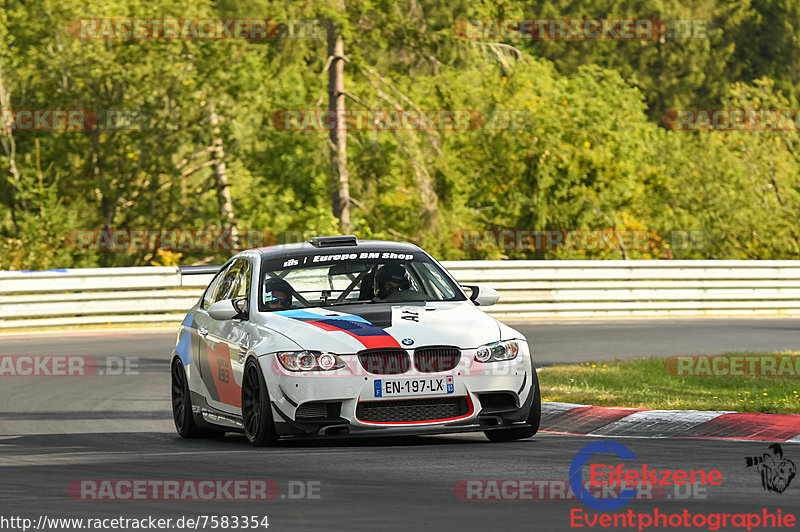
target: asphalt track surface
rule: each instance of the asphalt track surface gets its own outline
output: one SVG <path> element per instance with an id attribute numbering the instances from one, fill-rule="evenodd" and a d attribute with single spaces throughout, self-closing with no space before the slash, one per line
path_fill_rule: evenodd
<path id="1" fill-rule="evenodd" d="M 272 449 L 252 449 L 241 436 L 230 434 L 223 440 L 181 440 L 174 431 L 170 412 L 168 355 L 176 339 L 174 331 L 104 332 L 0 337 L 1 355 L 88 355 L 97 359 L 101 368 L 116 367 L 120 358 L 137 361 L 136 367 L 121 375 L 98 374 L 88 377 L 1 377 L 0 387 L 0 528 L 13 530 L 3 517 L 115 518 L 269 515 L 269 530 L 569 530 L 571 510 L 592 518 L 598 513 L 578 500 L 524 501 L 460 500 L 459 482 L 472 479 L 566 480 L 575 454 L 596 438 L 540 433 L 530 440 L 492 445 L 480 434 L 284 443 Z M 519 327 L 528 336 L 541 363 L 713 352 L 800 349 L 800 340 L 794 320 L 778 319 L 697 320 L 530 323 Z M 701 514 L 756 512 L 800 513 L 800 479 L 795 479 L 783 494 L 764 491 L 758 471 L 745 467 L 745 457 L 763 455 L 768 443 L 705 440 L 628 438 L 621 441 L 638 457 L 625 463 L 631 468 L 647 464 L 649 469 L 721 470 L 723 482 L 687 499 L 669 487 L 659 500 L 636 500 L 614 513 L 691 512 Z M 168 501 L 138 500 L 92 501 L 68 494 L 67 486 L 83 479 L 199 480 L 204 479 L 271 479 L 281 492 L 271 501 Z M 800 444 L 783 444 L 785 456 L 800 465 Z M 597 457 L 592 461 L 619 464 L 619 458 Z M 301 485 L 314 490 L 311 498 L 301 497 Z"/>

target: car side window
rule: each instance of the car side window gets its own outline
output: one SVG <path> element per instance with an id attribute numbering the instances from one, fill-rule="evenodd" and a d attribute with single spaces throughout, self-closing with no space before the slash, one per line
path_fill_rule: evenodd
<path id="1" fill-rule="evenodd" d="M 241 266 L 239 261 L 235 261 L 227 271 L 223 277 L 218 287 L 214 296 L 214 302 L 226 299 L 230 299 L 233 295 L 236 282 Z"/>
<path id="2" fill-rule="evenodd" d="M 221 281 L 225 275 L 225 268 L 222 268 L 220 272 L 215 276 L 204 292 L 202 304 L 202 308 L 206 308 L 214 302 L 214 297 Z"/>
<path id="3" fill-rule="evenodd" d="M 213 299 L 209 304 L 220 300 L 247 297 L 250 289 L 250 274 L 251 270 L 249 261 L 245 259 L 238 259 L 230 266 L 223 276 L 214 294 Z"/>
<path id="4" fill-rule="evenodd" d="M 235 283 L 231 298 L 244 298 L 249 296 L 251 277 L 251 266 L 249 261 L 245 259 L 242 259 Z"/>

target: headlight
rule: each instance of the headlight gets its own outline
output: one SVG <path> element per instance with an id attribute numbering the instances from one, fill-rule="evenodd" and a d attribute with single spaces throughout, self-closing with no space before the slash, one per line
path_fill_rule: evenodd
<path id="1" fill-rule="evenodd" d="M 329 353 L 325 353 L 306 351 L 301 351 L 297 352 L 283 352 L 275 353 L 282 366 L 289 371 L 327 371 L 341 368 L 345 366 L 344 362 L 336 355 Z"/>
<path id="2" fill-rule="evenodd" d="M 317 358 L 317 363 L 322 370 L 330 370 L 335 368 L 338 361 L 336 356 L 329 353 L 324 353 Z"/>
<path id="3" fill-rule="evenodd" d="M 514 359 L 517 355 L 519 351 L 519 345 L 517 341 L 505 341 L 497 342 L 481 346 L 476 350 L 475 360 L 479 362 L 494 362 Z"/>

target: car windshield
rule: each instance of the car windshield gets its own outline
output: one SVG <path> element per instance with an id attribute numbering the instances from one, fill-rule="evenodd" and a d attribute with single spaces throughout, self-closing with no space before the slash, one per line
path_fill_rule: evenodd
<path id="1" fill-rule="evenodd" d="M 268 259 L 263 261 L 260 283 L 259 307 L 261 311 L 285 310 L 291 308 L 307 308 L 364 303 L 444 301 L 465 300 L 464 295 L 440 267 L 424 254 L 416 253 L 373 252 L 369 253 L 338 253 L 327 250 L 321 254 L 284 259 Z"/>

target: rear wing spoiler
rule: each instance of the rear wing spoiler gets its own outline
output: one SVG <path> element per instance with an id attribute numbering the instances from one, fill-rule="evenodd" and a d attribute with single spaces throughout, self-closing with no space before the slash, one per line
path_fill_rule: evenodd
<path id="1" fill-rule="evenodd" d="M 181 275 L 199 275 L 216 274 L 224 265 L 199 265 L 197 266 L 178 266 L 178 269 Z"/>

